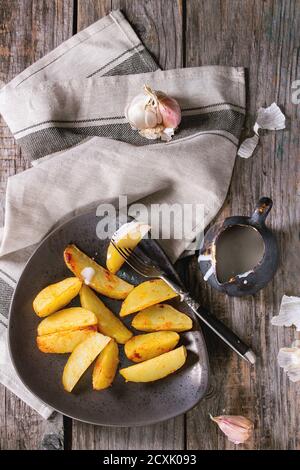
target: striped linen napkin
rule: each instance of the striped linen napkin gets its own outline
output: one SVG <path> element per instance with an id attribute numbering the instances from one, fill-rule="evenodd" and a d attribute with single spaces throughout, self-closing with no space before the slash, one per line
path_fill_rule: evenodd
<path id="1" fill-rule="evenodd" d="M 242 68 L 210 66 L 161 71 L 120 11 L 113 11 L 107 16 L 71 38 L 16 77 L 0 90 L 0 111 L 21 148 L 32 161 L 32 168 L 8 179 L 6 199 L 5 224 L 1 232 L 0 263 L 0 347 L 4 350 L 10 300 L 25 263 L 37 244 L 59 223 L 101 202 L 115 202 L 121 194 L 127 196 L 129 203 L 141 201 L 146 204 L 157 203 L 204 204 L 204 225 L 209 223 L 221 207 L 228 190 L 245 113 L 245 95 L 244 72 Z M 125 120 L 124 109 L 127 103 L 142 90 L 144 83 L 177 99 L 182 109 L 182 121 L 179 129 L 170 143 L 143 139 Z M 27 390 L 15 374 L 8 355 L 3 353 L 0 360 L 0 381 L 47 419 L 52 410 Z M 169 240 L 165 247 L 172 260 L 177 259 L 191 241 L 189 236 L 186 240 Z"/>

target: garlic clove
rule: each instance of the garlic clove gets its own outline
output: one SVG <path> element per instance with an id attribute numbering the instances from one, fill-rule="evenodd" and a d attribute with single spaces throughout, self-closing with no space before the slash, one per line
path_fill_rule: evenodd
<path id="1" fill-rule="evenodd" d="M 154 108 L 148 105 L 147 105 L 145 110 L 144 113 L 144 117 L 146 128 L 153 128 L 157 126 L 158 122 L 157 110 Z"/>
<path id="2" fill-rule="evenodd" d="M 161 138 L 164 141 L 170 141 L 181 120 L 181 111 L 178 102 L 174 99 L 162 92 L 153 90 L 148 86 L 144 85 L 144 94 L 139 94 L 133 98 L 125 110 L 125 116 L 133 130 L 138 130 L 141 136 L 152 140 Z"/>
<path id="3" fill-rule="evenodd" d="M 229 440 L 235 444 L 243 443 L 251 437 L 253 433 L 254 426 L 253 422 L 246 418 L 242 416 L 236 416 L 224 415 L 213 417 L 210 414 L 210 418 L 217 423 L 222 432 L 227 436 Z"/>
<path id="4" fill-rule="evenodd" d="M 284 326 L 288 327 L 293 325 L 296 326 L 297 331 L 300 331 L 300 297 L 288 296 L 284 295 L 282 298 L 279 315 L 273 317 L 271 320 L 272 325 L 280 326 Z"/>
<path id="5" fill-rule="evenodd" d="M 274 101 L 269 107 L 265 108 L 260 107 L 257 113 L 256 126 L 255 132 L 257 132 L 259 128 L 269 130 L 281 130 L 285 128 L 285 122 L 286 120 L 284 115 L 278 106 Z"/>

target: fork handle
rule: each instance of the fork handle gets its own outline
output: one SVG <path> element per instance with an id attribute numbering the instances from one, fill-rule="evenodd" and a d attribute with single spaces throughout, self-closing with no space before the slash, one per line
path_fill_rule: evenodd
<path id="1" fill-rule="evenodd" d="M 216 334 L 232 349 L 237 353 L 244 359 L 253 364 L 255 363 L 256 359 L 255 355 L 248 345 L 243 342 L 238 336 L 223 323 L 208 311 L 200 306 L 200 304 L 193 299 L 187 292 L 182 295 L 182 300 L 184 300 L 198 317 Z"/>

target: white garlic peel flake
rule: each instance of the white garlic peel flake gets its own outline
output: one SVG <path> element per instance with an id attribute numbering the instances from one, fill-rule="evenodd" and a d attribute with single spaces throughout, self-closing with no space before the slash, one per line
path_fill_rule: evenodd
<path id="1" fill-rule="evenodd" d="M 173 98 L 160 91 L 153 90 L 148 86 L 144 85 L 144 93 L 141 93 L 134 97 L 125 110 L 125 116 L 130 125 L 133 130 L 137 130 L 141 136 L 151 140 L 160 139 L 164 141 L 170 141 L 181 120 L 181 110 L 177 101 Z"/>
<path id="2" fill-rule="evenodd" d="M 297 331 L 300 331 L 300 297 L 292 296 L 288 296 L 284 295 L 282 299 L 279 314 L 278 316 L 274 316 L 271 320 L 272 325 L 289 327 L 293 325 L 296 326 Z"/>
<path id="3" fill-rule="evenodd" d="M 282 367 L 287 374 L 289 378 L 292 382 L 296 382 L 300 381 L 300 347 L 297 347 L 297 342 L 295 342 L 291 348 L 280 348 L 277 359 L 280 367 Z"/>
<path id="4" fill-rule="evenodd" d="M 281 130 L 285 128 L 285 116 L 275 102 L 272 105 L 266 108 L 259 108 L 257 114 L 256 121 L 253 127 L 254 135 L 251 137 L 244 140 L 240 146 L 238 150 L 238 155 L 243 158 L 247 158 L 251 157 L 259 141 L 259 129 L 272 130 Z"/>

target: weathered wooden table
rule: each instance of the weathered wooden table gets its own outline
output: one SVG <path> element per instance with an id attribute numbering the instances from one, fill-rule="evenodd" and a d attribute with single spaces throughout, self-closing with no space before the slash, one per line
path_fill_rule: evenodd
<path id="1" fill-rule="evenodd" d="M 6 82 L 63 41 L 114 9 L 121 8 L 145 44 L 157 59 L 162 68 L 187 67 L 210 64 L 246 66 L 248 73 L 248 109 L 247 128 L 252 123 L 256 108 L 276 101 L 287 114 L 287 129 L 283 132 L 269 133 L 264 137 L 256 154 L 249 160 L 237 159 L 229 194 L 219 218 L 234 214 L 249 214 L 258 198 L 263 195 L 272 197 L 275 204 L 267 223 L 277 232 L 281 251 L 281 265 L 273 282 L 255 297 L 239 299 L 228 298 L 209 289 L 203 282 L 197 271 L 196 259 L 189 259 L 180 266 L 180 270 L 199 299 L 243 338 L 252 344 L 259 357 L 256 369 L 252 369 L 205 330 L 211 366 L 211 385 L 207 397 L 188 414 L 158 425 L 141 428 L 115 428 L 97 427 L 70 420 L 59 415 L 47 422 L 4 388 L 0 387 L 1 401 L 0 419 L 1 449 L 36 449 L 40 448 L 77 449 L 234 449 L 234 445 L 228 442 L 209 419 L 209 414 L 244 414 L 255 421 L 255 437 L 240 448 L 253 449 L 300 449 L 300 385 L 289 382 L 277 366 L 276 357 L 280 347 L 290 345 L 294 335 L 293 329 L 271 327 L 270 319 L 278 310 L 283 293 L 299 295 L 300 258 L 299 254 L 300 188 L 300 106 L 292 103 L 292 82 L 300 77 L 300 0 L 294 0 L 78 0 L 0 0 L 0 80 Z M 5 185 L 7 177 L 25 169 L 30 165 L 22 156 L 5 124 L 1 121 L 0 161 L 1 165 L 1 220 L 4 216 Z"/>

